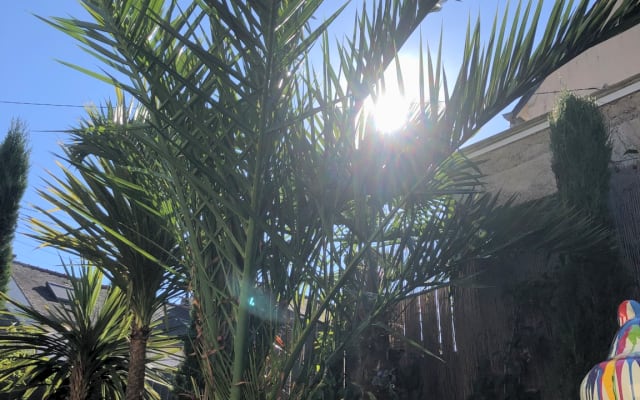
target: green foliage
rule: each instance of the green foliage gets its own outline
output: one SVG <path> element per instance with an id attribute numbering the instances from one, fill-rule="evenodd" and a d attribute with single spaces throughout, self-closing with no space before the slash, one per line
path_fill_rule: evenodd
<path id="1" fill-rule="evenodd" d="M 78 277 L 71 275 L 71 282 L 73 290 L 69 292 L 70 303 L 49 310 L 49 314 L 43 314 L 31 308 L 8 299 L 19 310 L 13 315 L 26 324 L 4 328 L 0 334 L 0 353 L 3 359 L 13 360 L 0 374 L 0 381 L 10 380 L 10 392 L 24 392 L 24 398 L 37 398 L 69 396 L 71 375 L 74 368 L 83 370 L 81 386 L 85 392 L 85 398 L 98 397 L 120 399 L 126 383 L 127 359 L 127 335 L 130 319 L 124 298 L 117 288 L 110 288 L 104 303 L 100 304 L 103 275 L 93 267 L 82 271 Z"/>
<path id="2" fill-rule="evenodd" d="M 60 175 L 52 174 L 46 190 L 39 191 L 42 198 L 50 203 L 51 207 L 36 208 L 46 219 L 32 219 L 35 232 L 32 236 L 45 244 L 76 255 L 96 265 L 108 278 L 125 293 L 137 323 L 147 327 L 151 322 L 154 314 L 169 299 L 182 290 L 180 283 L 184 276 L 173 268 L 176 263 L 176 241 L 171 226 L 170 212 L 160 200 L 161 190 L 148 174 L 137 172 L 142 166 L 152 169 L 151 156 L 134 147 L 130 148 L 126 139 L 127 121 L 117 122 L 119 118 L 128 119 L 145 118 L 132 109 L 128 109 L 119 90 L 116 106 L 110 103 L 100 111 L 93 109 L 88 110 L 88 118 L 71 132 L 71 144 L 62 148 L 65 154 L 59 158 L 71 166 L 67 168 L 60 165 Z M 87 155 L 82 143 L 85 137 L 99 134 L 105 130 L 119 135 L 110 138 L 109 158 L 99 155 Z"/>
<path id="3" fill-rule="evenodd" d="M 550 199 L 586 216 L 605 229 L 607 239 L 590 245 L 577 253 L 577 246 L 561 257 L 553 259 L 551 270 L 527 282 L 504 283 L 505 297 L 515 305 L 512 338 L 500 360 L 504 367 L 504 374 L 491 373 L 482 375 L 472 399 L 492 398 L 502 399 L 555 394 L 553 399 L 578 398 L 578 384 L 590 368 L 604 359 L 616 326 L 611 314 L 620 302 L 628 296 L 631 280 L 629 274 L 621 264 L 613 244 L 608 207 L 611 148 L 606 122 L 594 100 L 580 98 L 570 93 L 562 93 L 550 117 L 550 146 L 552 154 L 552 166 L 559 193 Z M 545 388 L 528 388 L 521 384 L 527 381 L 530 362 L 546 372 Z"/>
<path id="4" fill-rule="evenodd" d="M 392 146 L 373 129 L 361 107 L 367 97 L 382 92 L 381 76 L 406 40 L 439 5 L 435 0 L 365 2 L 355 20 L 352 34 L 341 43 L 330 45 L 328 29 L 343 8 L 321 23 L 314 20 L 322 1 L 241 1 L 209 2 L 84 0 L 92 19 L 55 18 L 50 22 L 76 39 L 109 70 L 104 73 L 79 69 L 123 89 L 139 103 L 146 118 L 128 122 L 126 135 L 117 125 L 106 127 L 118 140 L 125 136 L 137 151 L 155 156 L 153 169 L 139 165 L 139 171 L 160 181 L 188 270 L 200 332 L 195 349 L 200 358 L 207 399 L 273 398 L 340 398 L 350 393 L 371 394 L 376 358 L 384 352 L 384 342 L 371 358 L 361 345 L 370 332 L 387 331 L 387 314 L 402 300 L 450 282 L 468 260 L 518 248 L 527 243 L 567 245 L 547 238 L 562 238 L 563 227 L 591 238 L 601 234 L 570 214 L 552 211 L 541 217 L 542 204 L 533 204 L 524 214 L 482 192 L 481 175 L 473 164 L 455 151 L 487 121 L 570 58 L 640 21 L 638 2 L 628 0 L 612 14 L 613 2 L 581 2 L 572 14 L 569 2 L 557 1 L 540 41 L 533 47 L 542 6 L 519 8 L 513 23 L 496 21 L 488 45 L 481 45 L 479 21 L 467 36 L 460 73 L 450 87 L 440 55 L 420 54 L 420 100 Z M 367 367 L 345 386 L 340 370 L 346 351 Z M 90 154 L 108 154 L 110 141 L 96 131 L 82 142 Z M 280 350 L 272 344 L 280 337 Z"/>
<path id="5" fill-rule="evenodd" d="M 27 186 L 28 163 L 28 152 L 26 142 L 26 125 L 19 120 L 14 120 L 4 140 L 0 145 L 0 292 L 4 292 L 11 273 L 11 264 L 13 260 L 12 243 L 17 222 L 21 199 Z"/>
<path id="6" fill-rule="evenodd" d="M 129 358 L 128 332 L 132 321 L 125 296 L 118 287 L 102 287 L 104 276 L 96 267 L 83 265 L 78 276 L 73 269 L 66 270 L 70 278 L 69 302 L 52 307 L 46 314 L 7 298 L 4 298 L 18 309 L 14 313 L 5 310 L 2 314 L 17 318 L 22 324 L 2 328 L 0 332 L 0 356 L 5 364 L 0 373 L 0 383 L 3 394 L 28 399 L 55 398 L 94 398 L 123 399 L 126 387 Z M 175 339 L 159 333 L 150 343 L 149 359 L 154 362 L 167 355 L 176 345 Z M 154 399 L 159 397 L 152 384 L 170 387 L 165 377 L 163 364 L 153 364 L 145 389 L 145 398 Z M 71 396 L 74 389 L 79 397 Z"/>
<path id="7" fill-rule="evenodd" d="M 22 397 L 25 389 L 20 389 L 16 390 L 11 388 L 16 387 L 16 382 L 17 382 L 24 377 L 24 370 L 18 370 L 3 378 L 0 384 L 0 399 L 5 400 Z M 0 361 L 0 370 L 5 370 L 11 368 L 19 359 L 28 357 L 32 355 L 34 351 L 21 351 L 7 357 Z"/>
<path id="8" fill-rule="evenodd" d="M 601 222 L 606 222 L 609 218 L 608 204 L 610 173 L 609 167 L 612 149 L 607 127 L 603 116 L 594 100 L 580 98 L 566 91 L 559 98 L 550 118 L 550 133 L 552 157 L 552 168 L 558 184 L 558 193 L 560 200 L 569 205 L 587 213 Z"/>
<path id="9" fill-rule="evenodd" d="M 195 309 L 190 312 L 191 318 L 191 322 L 186 335 L 183 339 L 182 337 L 184 358 L 174 378 L 175 382 L 174 387 L 174 394 L 179 399 L 193 398 L 197 398 L 194 392 L 201 392 L 204 388 L 204 380 L 194 344 L 197 342 L 198 333 L 198 329 L 201 325 L 197 319 Z"/>
<path id="10" fill-rule="evenodd" d="M 632 280 L 629 273 L 622 264 L 617 250 L 610 245 L 593 246 L 589 254 L 581 256 L 573 255 L 562 258 L 553 279 L 555 290 L 553 299 L 554 307 L 550 314 L 557 328 L 555 335 L 559 360 L 555 366 L 563 377 L 558 383 L 560 393 L 565 393 L 565 397 L 577 397 L 577 385 L 592 366 L 604 359 L 617 324 L 610 314 L 617 309 L 617 305 L 629 295 Z M 583 212 L 609 229 L 613 229 L 608 206 L 610 173 L 611 145 L 608 130 L 603 116 L 594 101 L 581 98 L 565 92 L 559 99 L 550 119 L 552 159 L 552 167 L 556 178 L 559 199 L 567 205 Z"/>
<path id="11" fill-rule="evenodd" d="M 72 166 L 68 169 L 61 166 L 61 176 L 52 175 L 48 190 L 40 191 L 41 196 L 51 204 L 54 208 L 38 208 L 47 220 L 32 219 L 36 232 L 35 237 L 46 244 L 76 255 L 96 265 L 125 295 L 134 319 L 131 326 L 129 389 L 137 393 L 142 389 L 144 382 L 144 354 L 154 314 L 171 298 L 183 289 L 184 276 L 177 268 L 177 244 L 170 213 L 161 199 L 162 190 L 148 174 L 138 172 L 141 166 L 153 171 L 152 156 L 135 146 L 127 147 L 127 122 L 145 118 L 132 108 L 127 108 L 120 90 L 116 92 L 118 103 L 114 106 L 110 103 L 100 112 L 95 109 L 88 110 L 89 118 L 72 132 L 72 144 L 64 148 L 65 156 L 61 158 Z M 120 133 L 120 137 L 109 136 L 109 158 L 87 154 L 83 146 L 83 139 L 88 136 L 101 134 L 106 131 Z"/>

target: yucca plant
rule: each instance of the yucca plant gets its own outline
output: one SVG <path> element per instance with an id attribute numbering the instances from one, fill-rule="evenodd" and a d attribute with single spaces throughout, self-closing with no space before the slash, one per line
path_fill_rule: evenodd
<path id="1" fill-rule="evenodd" d="M 9 382 L 8 386 L 3 385 L 3 393 L 13 393 L 16 398 L 34 399 L 49 398 L 67 398 L 75 400 L 98 398 L 122 399 L 126 384 L 128 361 L 128 347 L 127 334 L 131 319 L 125 298 L 118 288 L 109 288 L 105 297 L 101 294 L 103 274 L 94 267 L 81 269 L 79 275 L 75 276 L 72 268 L 70 278 L 69 303 L 50 308 L 49 313 L 42 313 L 26 305 L 4 298 L 18 309 L 15 313 L 3 312 L 19 319 L 24 324 L 3 328 L 0 332 L 0 357 L 12 360 L 0 373 L 0 381 Z"/>
<path id="2" fill-rule="evenodd" d="M 314 21 L 322 1 L 257 1 L 83 0 L 92 20 L 53 18 L 50 23 L 72 36 L 103 63 L 106 73 L 77 68 L 127 91 L 148 114 L 129 134 L 157 157 L 155 178 L 161 181 L 175 213 L 176 237 L 181 240 L 199 322 L 198 350 L 208 398 L 335 398 L 377 393 L 370 380 L 372 371 L 365 371 L 345 383 L 341 368 L 346 357 L 369 366 L 362 338 L 388 333 L 387 315 L 399 301 L 451 282 L 469 259 L 489 257 L 545 233 L 535 244 L 553 250 L 573 244 L 562 240 L 567 229 L 585 228 L 574 215 L 555 213 L 535 202 L 518 211 L 481 192 L 481 174 L 457 150 L 491 118 L 544 79 L 551 72 L 585 50 L 640 22 L 640 2 L 626 0 L 614 11 L 614 1 L 556 2 L 540 38 L 536 38 L 543 4 L 519 6 L 512 21 L 497 18 L 486 45 L 481 44 L 479 23 L 469 28 L 459 75 L 453 82 L 446 76 L 440 52 L 420 54 L 419 96 L 411 119 L 395 139 L 379 137 L 362 109 L 367 96 L 381 94 L 383 71 L 396 60 L 397 51 L 428 15 L 441 7 L 436 0 L 390 0 L 366 2 L 355 19 L 353 34 L 337 44 L 330 43 L 328 29 L 344 7 L 340 7 L 323 22 Z M 86 137 L 85 148 L 104 151 L 105 136 Z M 583 243 L 600 232 L 586 228 Z M 123 132 L 111 129 L 116 140 Z M 396 82 L 403 87 L 401 73 Z"/>
<path id="3" fill-rule="evenodd" d="M 178 270 L 177 240 L 173 229 L 171 216 L 159 194 L 162 190 L 147 174 L 138 172 L 141 165 L 152 169 L 151 155 L 132 147 L 124 140 L 128 119 L 142 118 L 123 103 L 122 92 L 117 92 L 118 105 L 108 104 L 102 112 L 97 109 L 89 110 L 88 118 L 73 132 L 79 141 L 86 132 L 117 128 L 123 133 L 121 141 L 110 141 L 109 157 L 85 154 L 80 143 L 66 147 L 62 159 L 71 165 L 70 169 L 61 166 L 61 176 L 53 176 L 48 189 L 39 193 L 54 207 L 50 209 L 38 208 L 47 219 L 32 219 L 36 232 L 33 236 L 44 243 L 88 260 L 99 268 L 113 284 L 123 291 L 133 316 L 130 329 L 130 353 L 127 389 L 127 398 L 140 398 L 144 388 L 147 345 L 152 332 L 151 325 L 154 317 L 169 300 L 184 290 L 184 277 Z"/>
<path id="4" fill-rule="evenodd" d="M 99 269 L 89 264 L 78 267 L 66 269 L 70 284 L 68 303 L 57 304 L 44 313 L 3 296 L 17 311 L 2 311 L 5 316 L 18 320 L 19 324 L 3 328 L 0 332 L 0 355 L 7 363 L 0 373 L 1 394 L 28 399 L 54 398 L 79 400 L 94 399 L 124 399 L 130 362 L 128 337 L 133 319 L 126 296 L 118 287 L 102 285 L 105 277 Z M 160 330 L 157 317 L 151 325 L 157 331 L 149 345 L 147 360 L 153 364 L 144 388 L 144 398 L 151 399 L 159 398 L 156 387 L 171 387 L 166 378 L 171 369 L 161 360 L 178 351 L 178 343 L 176 338 Z"/>

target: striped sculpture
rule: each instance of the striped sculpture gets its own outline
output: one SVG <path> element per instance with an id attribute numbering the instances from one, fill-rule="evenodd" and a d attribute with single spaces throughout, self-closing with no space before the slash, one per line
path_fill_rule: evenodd
<path id="1" fill-rule="evenodd" d="M 633 300 L 626 300 L 619 305 L 618 312 L 618 321 L 620 328 L 615 336 L 607 361 L 602 362 L 593 367 L 582 381 L 580 388 L 580 400 L 640 400 L 640 303 Z"/>

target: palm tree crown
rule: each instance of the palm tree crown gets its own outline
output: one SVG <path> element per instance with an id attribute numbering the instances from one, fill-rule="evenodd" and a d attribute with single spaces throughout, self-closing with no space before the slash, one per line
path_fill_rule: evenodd
<path id="1" fill-rule="evenodd" d="M 361 111 L 365 98 L 379 90 L 382 72 L 397 59 L 397 51 L 430 13 L 440 8 L 437 0 L 390 0 L 365 2 L 354 23 L 353 34 L 333 46 L 326 31 L 347 3 L 323 22 L 313 21 L 322 1 L 253 1 L 83 0 L 93 20 L 57 18 L 50 22 L 76 39 L 110 70 L 107 74 L 79 69 L 123 89 L 142 105 L 147 117 L 127 133 L 155 157 L 154 168 L 173 215 L 171 222 L 188 268 L 201 330 L 197 343 L 208 396 L 222 399 L 298 397 L 303 398 L 347 396 L 349 389 L 369 391 L 364 375 L 347 385 L 338 368 L 346 354 L 363 354 L 354 344 L 373 329 L 385 329 L 384 316 L 401 300 L 449 282 L 458 275 L 465 260 L 489 256 L 545 232 L 544 246 L 563 236 L 559 228 L 585 227 L 557 213 L 540 214 L 545 208 L 533 203 L 518 211 L 483 193 L 478 169 L 457 151 L 482 125 L 572 57 L 640 22 L 640 2 L 627 0 L 614 10 L 614 1 L 555 2 L 541 38 L 536 38 L 542 5 L 518 7 L 512 22 L 496 19 L 487 45 L 480 43 L 480 22 L 468 30 L 460 72 L 453 80 L 445 75 L 440 47 L 435 55 L 420 53 L 420 100 L 402 133 L 407 145 L 389 151 Z M 315 65 L 308 53 L 320 48 L 321 62 Z M 114 128 L 113 137 L 119 140 L 123 133 Z M 281 350 L 272 345 L 278 336 Z"/>

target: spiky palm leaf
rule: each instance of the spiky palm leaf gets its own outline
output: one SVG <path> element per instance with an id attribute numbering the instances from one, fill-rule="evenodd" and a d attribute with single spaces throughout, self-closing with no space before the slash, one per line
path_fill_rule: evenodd
<path id="1" fill-rule="evenodd" d="M 327 30 L 337 13 L 319 25 L 312 20 L 322 1 L 238 1 L 208 2 L 84 0 L 94 20 L 54 19 L 51 23 L 73 36 L 117 75 L 83 71 L 127 90 L 149 113 L 144 126 L 155 134 L 132 133 L 158 156 L 171 200 L 177 212 L 178 234 L 183 243 L 202 324 L 200 340 L 204 368 L 209 368 L 208 394 L 213 398 L 253 398 L 268 390 L 268 397 L 277 398 L 286 384 L 292 396 L 308 397 L 313 392 L 335 388 L 335 365 L 345 349 L 401 299 L 436 282 L 447 281 L 459 260 L 492 254 L 508 240 L 509 248 L 535 236 L 560 218 L 537 218 L 538 224 L 523 232 L 521 226 L 532 219 L 518 219 L 520 225 L 495 227 L 508 210 L 491 198 L 476 196 L 481 178 L 471 166 L 452 155 L 485 122 L 575 55 L 640 21 L 640 2 L 627 0 L 612 14 L 613 1 L 581 1 L 574 10 L 571 2 L 557 1 L 540 41 L 534 42 L 542 5 L 536 7 L 528 24 L 531 3 L 510 23 L 506 16 L 493 27 L 487 47 L 480 42 L 479 27 L 469 31 L 460 74 L 450 89 L 441 61 L 441 52 L 421 63 L 420 102 L 404 133 L 405 146 L 386 153 L 361 111 L 365 98 L 378 90 L 377 83 L 403 43 L 429 13 L 438 8 L 437 1 L 378 1 L 364 5 L 350 38 L 336 49 L 338 67 L 332 62 Z M 270 346 L 277 331 L 287 332 L 283 351 L 277 352 Z M 320 352 L 301 354 L 314 337 L 321 341 Z M 321 71 L 314 70 L 311 55 L 320 43 Z M 444 107 L 439 104 L 440 87 L 445 92 Z M 358 309 L 367 309 L 368 315 L 353 317 Z M 343 309 L 346 301 L 356 301 L 355 307 Z"/>
<path id="2" fill-rule="evenodd" d="M 177 269 L 176 239 L 171 227 L 172 221 L 165 203 L 160 200 L 161 189 L 147 174 L 140 171 L 140 165 L 148 168 L 153 164 L 147 159 L 148 164 L 141 164 L 145 159 L 144 152 L 137 152 L 124 141 L 128 120 L 139 118 L 134 109 L 127 109 L 120 94 L 117 106 L 108 105 L 104 114 L 92 109 L 89 113 L 89 119 L 73 134 L 79 140 L 90 131 L 97 136 L 105 129 L 116 127 L 124 133 L 121 141 L 110 141 L 109 158 L 86 155 L 80 144 L 65 149 L 65 159 L 74 169 L 61 168 L 61 177 L 52 176 L 49 190 L 39 192 L 55 209 L 38 208 L 48 220 L 32 219 L 36 232 L 33 236 L 49 245 L 76 255 L 91 262 L 103 271 L 110 281 L 124 292 L 133 315 L 131 334 L 130 391 L 139 392 L 144 382 L 146 343 L 151 332 L 151 323 L 156 312 L 170 299 L 184 289 L 184 276 Z M 133 154 L 139 162 L 134 164 Z"/>
<path id="3" fill-rule="evenodd" d="M 44 313 L 9 298 L 5 299 L 15 307 L 16 311 L 2 311 L 3 315 L 17 319 L 21 324 L 3 328 L 0 332 L 0 354 L 2 358 L 13 360 L 0 373 L 0 382 L 4 383 L 4 389 L 14 393 L 21 393 L 22 398 L 69 398 L 85 399 L 100 398 L 119 399 L 124 398 L 129 360 L 128 335 L 132 318 L 125 295 L 116 287 L 105 288 L 102 283 L 105 276 L 97 268 L 86 265 L 79 269 L 79 275 L 71 268 L 67 269 L 70 283 L 69 303 L 60 303 Z M 176 338 L 159 333 L 150 344 L 149 359 L 154 362 L 166 357 L 176 346 Z M 153 384 L 170 386 L 165 377 L 168 368 L 161 364 L 153 364 L 145 388 L 145 398 L 159 398 Z"/>
<path id="4" fill-rule="evenodd" d="M 69 303 L 50 309 L 47 315 L 25 305 L 6 299 L 18 309 L 15 313 L 3 312 L 17 318 L 25 324 L 3 328 L 0 334 L 0 353 L 3 358 L 13 358 L 12 364 L 1 372 L 0 380 L 6 380 L 19 370 L 20 376 L 8 389 L 17 393 L 24 392 L 24 398 L 42 398 L 51 397 L 91 398 L 95 397 L 120 398 L 126 384 L 126 373 L 128 365 L 128 352 L 127 335 L 130 319 L 125 299 L 117 288 L 111 288 L 101 304 L 102 274 L 94 267 L 81 272 L 79 277 L 72 275 L 70 280 L 73 290 L 69 290 Z"/>

